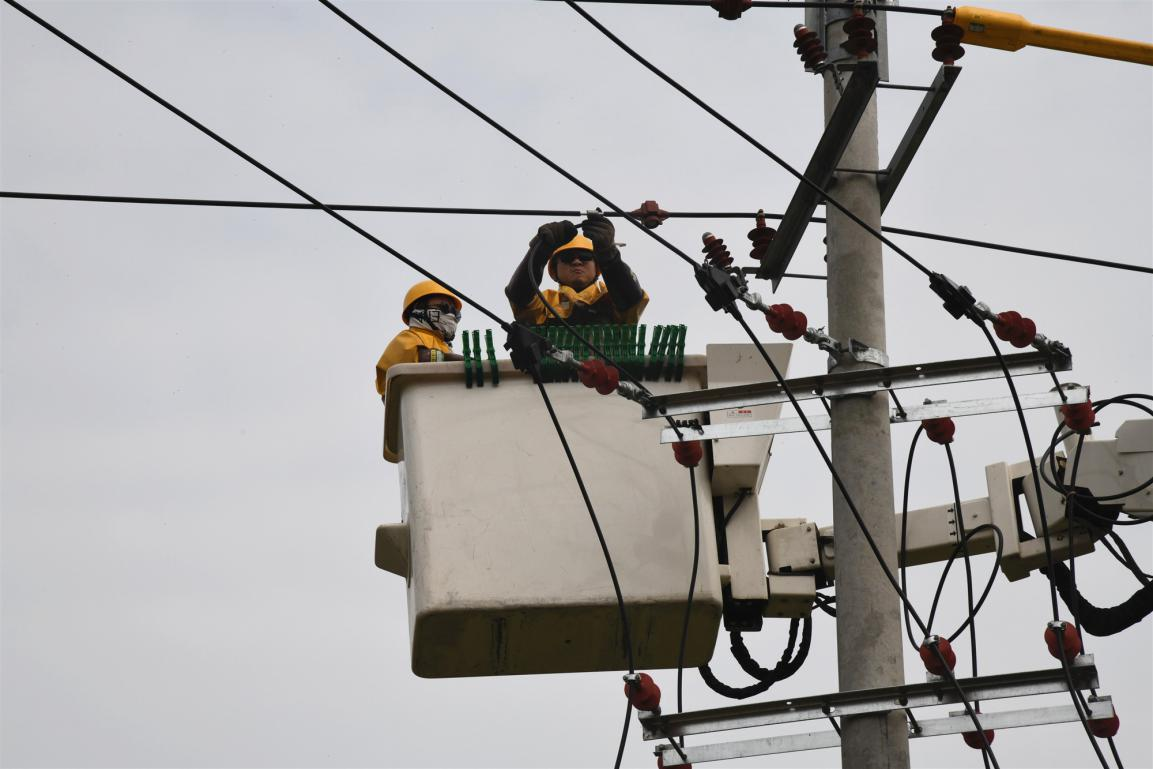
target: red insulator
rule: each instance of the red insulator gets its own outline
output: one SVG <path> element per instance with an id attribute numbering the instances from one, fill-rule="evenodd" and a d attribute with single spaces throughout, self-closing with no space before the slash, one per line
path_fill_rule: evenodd
<path id="1" fill-rule="evenodd" d="M 947 65 L 952 65 L 966 53 L 960 43 L 964 34 L 963 28 L 953 22 L 952 18 L 945 18 L 941 26 L 936 27 L 931 33 L 932 39 L 937 43 L 932 53 L 932 59 Z"/>
<path id="2" fill-rule="evenodd" d="M 1093 408 L 1092 402 L 1087 400 L 1083 403 L 1062 405 L 1059 410 L 1064 419 L 1064 425 L 1075 432 L 1085 434 L 1089 432 L 1096 421 L 1096 413 Z"/>
<path id="3" fill-rule="evenodd" d="M 756 216 L 756 227 L 748 232 L 747 237 L 754 244 L 749 256 L 759 261 L 763 259 L 771 242 L 776 234 L 776 230 L 767 226 L 763 210 L 759 210 Z"/>
<path id="4" fill-rule="evenodd" d="M 641 220 L 644 225 L 649 229 L 655 229 L 668 218 L 668 212 L 660 208 L 656 201 L 648 200 L 643 203 L 639 208 L 631 212 L 631 215 Z"/>
<path id="5" fill-rule="evenodd" d="M 1032 344 L 1036 337 L 1036 325 L 1033 320 L 1022 316 L 1017 311 L 1007 311 L 998 314 L 994 324 L 996 335 L 1003 341 L 1009 341 L 1014 347 L 1022 348 Z"/>
<path id="6" fill-rule="evenodd" d="M 862 59 L 877 51 L 877 42 L 875 34 L 876 21 L 872 17 L 866 16 L 861 9 L 853 9 L 853 15 L 843 24 L 843 29 L 847 36 L 841 47 L 850 54 Z"/>
<path id="7" fill-rule="evenodd" d="M 703 456 L 703 446 L 699 440 L 676 442 L 672 444 L 674 455 L 678 463 L 685 467 L 691 468 L 698 466 Z"/>
<path id="8" fill-rule="evenodd" d="M 743 12 L 752 7 L 752 0 L 710 0 L 710 6 L 717 11 L 720 18 L 728 20 L 736 20 L 740 18 Z"/>
<path id="9" fill-rule="evenodd" d="M 815 70 L 825 63 L 828 57 L 827 53 L 817 33 L 800 24 L 794 27 L 795 40 L 793 45 L 801 59 L 807 68 Z"/>
<path id="10" fill-rule="evenodd" d="M 1083 649 L 1081 639 L 1077 630 L 1074 626 L 1064 622 L 1049 622 L 1043 635 L 1050 654 L 1058 660 L 1062 659 L 1062 649 L 1064 652 L 1064 659 L 1068 661 L 1081 654 Z"/>
<path id="11" fill-rule="evenodd" d="M 1091 733 L 1098 738 L 1105 739 L 1115 736 L 1119 730 L 1119 718 L 1116 713 L 1112 716 L 1107 718 L 1091 719 L 1088 722 L 1088 727 Z"/>
<path id="12" fill-rule="evenodd" d="M 587 387 L 596 389 L 599 394 L 606 395 L 615 391 L 619 385 L 619 372 L 615 367 L 609 366 L 599 359 L 591 359 L 581 363 L 578 373 L 579 380 Z"/>
<path id="13" fill-rule="evenodd" d="M 624 692 L 628 700 L 636 710 L 647 711 L 659 710 L 661 695 L 660 689 L 652 678 L 647 673 L 639 673 L 636 681 L 625 681 Z"/>
<path id="14" fill-rule="evenodd" d="M 928 672 L 940 676 L 944 676 L 946 672 L 954 669 L 956 662 L 956 655 L 947 639 L 937 636 L 929 636 L 922 644 L 919 650 L 920 656 Z M 931 647 L 935 643 L 946 666 L 942 666 L 941 661 Z"/>
<path id="15" fill-rule="evenodd" d="M 921 420 L 924 428 L 926 436 L 932 441 L 939 444 L 945 445 L 953 442 L 953 437 L 955 433 L 955 424 L 951 418 L 946 417 Z"/>
<path id="16" fill-rule="evenodd" d="M 984 749 L 986 743 L 981 738 L 980 732 L 975 731 L 971 731 L 962 733 L 963 741 L 970 747 L 974 749 Z M 994 740 L 995 734 L 995 730 L 983 730 L 986 742 L 991 746 Z"/>
<path id="17" fill-rule="evenodd" d="M 664 769 L 665 766 L 663 760 L 663 756 L 658 756 L 657 763 L 658 769 Z M 692 766 L 691 762 L 686 764 L 681 764 L 677 765 L 677 769 L 692 769 L 693 764 Z"/>
<path id="18" fill-rule="evenodd" d="M 706 261 L 720 268 L 727 268 L 733 261 L 732 257 L 724 243 L 723 239 L 718 238 L 708 231 L 702 235 L 702 239 L 704 246 L 702 253 L 706 254 Z"/>
<path id="19" fill-rule="evenodd" d="M 777 333 L 781 333 L 786 339 L 793 340 L 801 338 L 807 330 L 808 326 L 807 316 L 803 312 L 797 311 L 787 304 L 777 304 L 771 306 L 766 314 L 766 319 L 771 330 Z"/>

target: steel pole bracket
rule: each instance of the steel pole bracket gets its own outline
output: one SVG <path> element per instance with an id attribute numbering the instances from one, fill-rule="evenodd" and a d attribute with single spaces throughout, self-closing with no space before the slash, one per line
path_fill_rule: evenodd
<path id="1" fill-rule="evenodd" d="M 804 181 L 800 182 L 789 204 L 773 239 L 756 274 L 756 278 L 771 279 L 773 290 L 776 290 L 822 197 L 819 190 L 827 188 L 835 170 L 879 82 L 877 61 L 859 61 L 840 99 L 829 120 L 804 173 L 804 177 L 812 186 Z"/>

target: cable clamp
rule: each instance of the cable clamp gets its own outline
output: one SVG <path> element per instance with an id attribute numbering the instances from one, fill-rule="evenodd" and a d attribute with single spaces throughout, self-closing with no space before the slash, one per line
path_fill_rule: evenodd
<path id="1" fill-rule="evenodd" d="M 650 407 L 651 401 L 650 395 L 637 385 L 632 382 L 622 380 L 618 384 L 616 392 L 621 396 L 638 403 L 647 408 Z"/>
<path id="2" fill-rule="evenodd" d="M 539 366 L 541 359 L 552 352 L 554 348 L 548 340 L 530 330 L 522 324 L 515 322 L 509 325 L 507 339 L 503 347 L 510 351 L 510 357 L 515 368 L 522 372 L 531 374 L 539 371 Z"/>
<path id="3" fill-rule="evenodd" d="M 944 300 L 944 308 L 956 319 L 966 316 L 974 318 L 973 311 L 976 301 L 971 292 L 967 287 L 959 285 L 941 273 L 931 273 L 930 280 L 930 288 Z"/>
<path id="4" fill-rule="evenodd" d="M 695 274 L 698 283 L 704 291 L 707 302 L 713 310 L 723 310 L 728 313 L 739 316 L 739 311 L 734 302 L 742 295 L 743 289 L 737 278 L 719 267 L 707 264 L 697 266 Z"/>
<path id="5" fill-rule="evenodd" d="M 770 306 L 764 302 L 760 294 L 756 292 L 746 290 L 737 297 L 747 306 L 753 310 L 765 313 L 769 312 Z"/>
<path id="6" fill-rule="evenodd" d="M 580 369 L 580 362 L 571 350 L 554 348 L 547 353 L 548 357 L 564 366 L 574 369 Z"/>
<path id="7" fill-rule="evenodd" d="M 856 339 L 850 338 L 846 346 L 842 349 L 842 353 L 846 353 L 852 357 L 856 362 L 863 363 L 869 363 L 881 367 L 888 367 L 889 363 L 889 359 L 887 355 L 884 351 L 871 347 Z"/>

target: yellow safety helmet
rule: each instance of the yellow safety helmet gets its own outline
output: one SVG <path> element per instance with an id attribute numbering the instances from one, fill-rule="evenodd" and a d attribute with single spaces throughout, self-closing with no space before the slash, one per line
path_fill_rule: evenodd
<path id="1" fill-rule="evenodd" d="M 424 280 L 411 287 L 405 296 L 402 313 L 402 322 L 408 323 L 408 317 L 414 303 L 423 298 L 434 295 L 442 295 L 450 298 L 453 302 L 458 313 L 463 309 L 461 300 L 440 284 L 431 280 Z"/>
<path id="2" fill-rule="evenodd" d="M 548 270 L 550 277 L 554 280 L 558 280 L 556 269 L 556 255 L 563 251 L 571 249 L 582 249 L 591 252 L 595 251 L 593 243 L 589 238 L 581 234 L 577 234 L 572 240 L 558 247 L 553 251 L 548 264 Z M 597 277 L 600 274 L 599 267 L 594 261 Z"/>

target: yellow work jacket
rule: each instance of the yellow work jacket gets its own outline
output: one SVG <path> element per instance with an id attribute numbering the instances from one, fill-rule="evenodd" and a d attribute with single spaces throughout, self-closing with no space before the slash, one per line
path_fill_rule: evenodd
<path id="1" fill-rule="evenodd" d="M 385 392 L 386 375 L 388 370 L 392 365 L 400 363 L 420 362 L 418 347 L 428 348 L 430 355 L 430 361 L 445 361 L 444 354 L 452 352 L 451 348 L 438 333 L 423 329 L 410 327 L 400 332 L 390 343 L 378 361 L 376 368 L 376 388 L 378 393 L 383 396 Z"/>
<path id="2" fill-rule="evenodd" d="M 588 324 L 609 323 L 636 324 L 650 299 L 646 292 L 634 306 L 622 311 L 615 307 L 604 281 L 597 281 L 578 292 L 569 286 L 561 285 L 558 290 L 543 288 L 541 292 L 560 316 L 575 323 Z M 535 293 L 526 307 L 514 307 L 514 314 L 517 321 L 527 325 L 540 325 L 557 322 L 552 314 Z"/>

